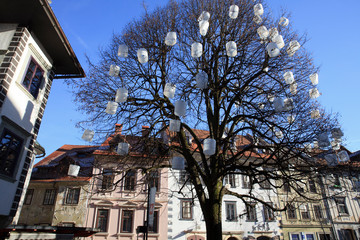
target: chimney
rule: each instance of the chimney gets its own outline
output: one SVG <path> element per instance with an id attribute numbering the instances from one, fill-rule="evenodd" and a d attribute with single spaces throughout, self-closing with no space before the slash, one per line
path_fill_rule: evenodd
<path id="1" fill-rule="evenodd" d="M 115 124 L 115 134 L 117 134 L 121 135 L 123 125 L 121 124 Z"/>
<path id="2" fill-rule="evenodd" d="M 148 126 L 142 126 L 142 137 L 148 137 L 150 133 L 150 127 Z"/>

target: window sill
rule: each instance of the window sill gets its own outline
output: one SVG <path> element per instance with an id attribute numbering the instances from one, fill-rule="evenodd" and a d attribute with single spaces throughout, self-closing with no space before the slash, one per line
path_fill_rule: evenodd
<path id="1" fill-rule="evenodd" d="M 99 232 L 94 234 L 97 236 L 107 236 L 110 234 L 107 232 Z"/>
<path id="2" fill-rule="evenodd" d="M 185 221 L 192 221 L 195 219 L 191 218 L 181 218 L 178 220 Z"/>

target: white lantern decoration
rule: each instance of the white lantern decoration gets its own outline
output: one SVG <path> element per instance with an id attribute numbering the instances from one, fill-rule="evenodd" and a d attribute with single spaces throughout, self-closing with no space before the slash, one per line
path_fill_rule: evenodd
<path id="1" fill-rule="evenodd" d="M 263 103 L 258 103 L 258 106 L 260 110 L 263 110 L 265 108 L 265 104 Z"/>
<path id="2" fill-rule="evenodd" d="M 313 148 L 315 149 L 319 148 L 318 143 L 318 141 L 313 141 Z"/>
<path id="3" fill-rule="evenodd" d="M 322 133 L 317 135 L 318 145 L 321 148 L 325 148 L 329 146 L 330 145 L 329 136 L 328 138 L 328 133 L 326 132 Z"/>
<path id="4" fill-rule="evenodd" d="M 120 44 L 122 45 L 119 45 L 118 52 L 118 56 L 120 57 L 124 57 L 124 58 L 128 57 L 128 46 L 124 44 Z"/>
<path id="5" fill-rule="evenodd" d="M 336 140 L 333 140 L 329 143 L 331 143 L 331 146 L 334 151 L 340 150 L 340 143 L 342 143 Z"/>
<path id="6" fill-rule="evenodd" d="M 205 36 L 207 33 L 209 26 L 209 22 L 204 20 L 203 20 L 199 22 L 200 34 L 200 35 Z"/>
<path id="7" fill-rule="evenodd" d="M 281 17 L 279 21 L 279 25 L 280 25 L 284 27 L 288 26 L 289 22 L 289 20 L 287 18 L 283 17 Z"/>
<path id="8" fill-rule="evenodd" d="M 328 154 L 324 156 L 325 159 L 329 167 L 330 166 L 332 167 L 337 165 L 338 164 L 338 160 L 336 155 L 334 154 Z"/>
<path id="9" fill-rule="evenodd" d="M 203 150 L 205 155 L 210 156 L 215 154 L 216 148 L 216 140 L 214 139 L 209 138 L 204 140 L 204 146 Z"/>
<path id="10" fill-rule="evenodd" d="M 113 77 L 119 76 L 120 71 L 120 67 L 116 65 L 110 65 L 109 75 Z"/>
<path id="11" fill-rule="evenodd" d="M 343 150 L 338 153 L 339 161 L 342 162 L 346 162 L 350 161 L 350 158 L 347 152 L 348 151 Z"/>
<path id="12" fill-rule="evenodd" d="M 285 98 L 287 99 L 284 99 L 284 109 L 285 111 L 289 111 L 293 109 L 294 107 L 293 99 L 289 98 Z"/>
<path id="13" fill-rule="evenodd" d="M 148 52 L 145 48 L 141 48 L 139 49 L 138 49 L 137 53 L 138 61 L 143 64 L 147 62 L 148 62 Z"/>
<path id="14" fill-rule="evenodd" d="M 287 52 L 290 57 L 294 55 L 297 50 L 299 50 L 301 45 L 297 42 L 299 41 L 294 40 L 290 42 L 288 48 L 287 47 Z"/>
<path id="15" fill-rule="evenodd" d="M 254 14 L 257 15 L 263 15 L 264 11 L 263 7 L 261 3 L 257 3 L 259 4 L 254 5 Z"/>
<path id="16" fill-rule="evenodd" d="M 78 165 L 70 164 L 69 167 L 68 171 L 68 175 L 73 177 L 77 177 L 80 169 L 80 166 Z"/>
<path id="17" fill-rule="evenodd" d="M 175 107 L 174 114 L 177 116 L 185 116 L 186 112 L 186 102 L 182 100 L 177 100 L 175 103 Z"/>
<path id="18" fill-rule="evenodd" d="M 182 157 L 173 157 L 171 161 L 171 168 L 175 170 L 184 170 L 185 168 L 185 159 Z"/>
<path id="19" fill-rule="evenodd" d="M 203 21 L 208 21 L 210 20 L 210 16 L 211 16 L 209 12 L 205 11 L 203 11 L 199 17 L 198 20 L 198 22 Z"/>
<path id="20" fill-rule="evenodd" d="M 269 56 L 272 57 L 276 57 L 280 55 L 280 51 L 279 48 L 278 48 L 276 43 L 272 42 L 268 44 L 266 48 L 267 51 Z"/>
<path id="21" fill-rule="evenodd" d="M 201 43 L 196 42 L 192 44 L 191 47 L 191 56 L 194 58 L 198 58 L 202 55 L 203 51 L 203 47 Z"/>
<path id="22" fill-rule="evenodd" d="M 164 89 L 164 94 L 163 92 L 164 96 L 165 96 L 170 99 L 173 98 L 174 98 L 176 89 L 176 85 L 171 83 L 166 83 Z"/>
<path id="23" fill-rule="evenodd" d="M 272 41 L 276 43 L 279 49 L 282 49 L 285 45 L 282 35 L 279 35 L 275 36 L 273 39 L 272 37 Z"/>
<path id="24" fill-rule="evenodd" d="M 117 152 L 120 155 L 127 155 L 129 150 L 129 144 L 124 142 L 120 143 L 118 143 Z"/>
<path id="25" fill-rule="evenodd" d="M 255 15 L 253 18 L 253 21 L 257 24 L 261 24 L 263 20 L 262 19 L 259 15 Z"/>
<path id="26" fill-rule="evenodd" d="M 289 124 L 291 124 L 295 122 L 296 115 L 295 114 L 291 114 L 287 116 L 287 120 Z"/>
<path id="27" fill-rule="evenodd" d="M 86 128 L 82 136 L 82 139 L 86 141 L 91 142 L 93 138 L 95 133 L 94 132 L 94 131 L 87 129 Z"/>
<path id="28" fill-rule="evenodd" d="M 165 44 L 168 46 L 174 46 L 176 44 L 177 40 L 177 36 L 176 32 L 168 32 L 165 38 Z"/>
<path id="29" fill-rule="evenodd" d="M 290 84 L 290 90 L 291 94 L 296 95 L 297 93 L 297 83 L 296 82 L 292 82 L 294 83 Z"/>
<path id="30" fill-rule="evenodd" d="M 320 114 L 319 110 L 315 109 L 316 110 L 311 110 L 310 114 L 312 119 L 316 119 L 320 118 Z"/>
<path id="31" fill-rule="evenodd" d="M 202 89 L 206 89 L 208 86 L 208 75 L 204 72 L 203 71 L 199 72 L 196 76 L 196 83 L 198 88 Z"/>
<path id="32" fill-rule="evenodd" d="M 292 72 L 290 71 L 286 72 L 283 74 L 284 79 L 287 84 L 292 84 L 295 80 Z"/>
<path id="33" fill-rule="evenodd" d="M 115 98 L 115 102 L 122 103 L 122 102 L 126 102 L 128 95 L 128 90 L 125 88 L 121 88 L 117 89 L 117 90 Z"/>
<path id="34" fill-rule="evenodd" d="M 267 99 L 271 102 L 273 102 L 275 98 L 276 97 L 272 94 L 268 94 L 267 97 Z"/>
<path id="35" fill-rule="evenodd" d="M 318 83 L 318 74 L 316 73 L 314 73 L 309 76 L 309 77 L 313 85 L 317 85 Z"/>
<path id="36" fill-rule="evenodd" d="M 275 132 L 275 136 L 279 139 L 283 138 L 284 136 L 281 130 Z"/>
<path id="37" fill-rule="evenodd" d="M 312 147 L 310 143 L 306 143 L 308 144 L 304 144 L 304 150 L 308 152 L 311 152 L 312 151 Z"/>
<path id="38" fill-rule="evenodd" d="M 169 125 L 169 129 L 170 131 L 179 132 L 180 130 L 181 125 L 181 121 L 179 120 L 171 119 Z"/>
<path id="39" fill-rule="evenodd" d="M 275 111 L 278 112 L 280 112 L 284 110 L 284 102 L 282 98 L 276 97 L 278 98 L 275 98 L 273 102 Z"/>
<path id="40" fill-rule="evenodd" d="M 230 41 L 226 43 L 226 51 L 228 56 L 231 57 L 235 57 L 237 54 L 237 46 L 236 42 L 232 41 Z"/>
<path id="41" fill-rule="evenodd" d="M 337 139 L 339 139 L 344 136 L 344 135 L 340 128 L 335 128 L 331 130 L 331 132 L 332 138 Z"/>
<path id="42" fill-rule="evenodd" d="M 232 19 L 236 19 L 238 17 L 239 11 L 239 7 L 236 5 L 231 5 L 229 9 L 229 17 Z"/>
<path id="43" fill-rule="evenodd" d="M 320 94 L 317 88 L 313 88 L 309 90 L 309 95 L 311 99 L 315 99 L 319 97 L 320 95 Z"/>
<path id="44" fill-rule="evenodd" d="M 279 35 L 277 28 L 270 28 L 269 30 L 269 34 L 270 40 L 271 38 L 273 42 L 275 42 L 274 39 L 277 35 Z"/>
<path id="45" fill-rule="evenodd" d="M 259 34 L 260 39 L 264 40 L 265 39 L 269 36 L 269 32 L 265 26 L 260 26 L 257 30 L 258 36 Z"/>
<path id="46" fill-rule="evenodd" d="M 117 102 L 109 101 L 106 108 L 105 112 L 109 114 L 113 115 L 115 114 L 118 107 L 118 103 Z"/>
<path id="47" fill-rule="evenodd" d="M 263 70 L 263 72 L 268 72 L 269 71 L 269 67 L 265 67 Z"/>

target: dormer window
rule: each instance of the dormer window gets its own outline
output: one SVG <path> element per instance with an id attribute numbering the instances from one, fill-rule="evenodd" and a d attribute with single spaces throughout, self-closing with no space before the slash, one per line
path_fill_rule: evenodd
<path id="1" fill-rule="evenodd" d="M 22 84 L 29 92 L 35 99 L 37 98 L 41 84 L 44 78 L 44 71 L 37 62 L 33 59 L 31 59 L 24 77 Z"/>

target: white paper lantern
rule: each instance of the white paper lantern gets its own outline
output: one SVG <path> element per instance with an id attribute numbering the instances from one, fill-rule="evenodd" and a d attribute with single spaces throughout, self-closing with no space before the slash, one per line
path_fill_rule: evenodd
<path id="1" fill-rule="evenodd" d="M 315 109 L 316 110 L 311 110 L 310 114 L 312 119 L 316 119 L 320 118 L 320 114 L 319 110 Z"/>
<path id="2" fill-rule="evenodd" d="M 125 88 L 121 88 L 117 89 L 115 100 L 115 102 L 122 103 L 122 102 L 126 102 L 128 95 L 128 90 Z"/>
<path id="3" fill-rule="evenodd" d="M 261 24 L 263 20 L 262 19 L 259 15 L 255 15 L 253 18 L 253 21 L 257 24 Z"/>
<path id="4" fill-rule="evenodd" d="M 91 142 L 93 138 L 95 133 L 94 132 L 94 131 L 87 129 L 86 128 L 82 136 L 82 139 L 86 141 Z"/>
<path id="5" fill-rule="evenodd" d="M 336 140 L 332 140 L 330 143 L 333 150 L 335 151 L 340 150 L 341 142 L 340 142 Z"/>
<path id="6" fill-rule="evenodd" d="M 347 151 L 343 150 L 338 153 L 339 161 L 342 162 L 347 162 L 351 159 L 350 158 L 348 154 Z"/>
<path id="7" fill-rule="evenodd" d="M 326 132 L 322 133 L 317 135 L 318 146 L 321 148 L 325 148 L 329 146 L 330 145 L 329 136 L 328 138 L 328 133 Z"/>
<path id="8" fill-rule="evenodd" d="M 215 154 L 216 148 L 216 140 L 214 139 L 209 138 L 204 140 L 204 146 L 203 150 L 205 155 L 210 156 Z"/>
<path id="9" fill-rule="evenodd" d="M 270 102 L 273 102 L 275 98 L 276 97 L 272 94 L 268 94 L 267 97 Z"/>
<path id="10" fill-rule="evenodd" d="M 297 93 L 297 83 L 296 82 L 292 82 L 294 83 L 290 84 L 290 90 L 291 94 L 296 95 Z"/>
<path id="11" fill-rule="evenodd" d="M 109 75 L 114 77 L 119 76 L 120 71 L 120 67 L 116 65 L 110 65 Z"/>
<path id="12" fill-rule="evenodd" d="M 174 46 L 176 44 L 177 40 L 177 36 L 176 32 L 168 32 L 165 38 L 165 44 L 169 46 Z"/>
<path id="13" fill-rule="evenodd" d="M 138 49 L 137 53 L 138 61 L 143 64 L 147 62 L 148 62 L 148 52 L 145 48 L 141 48 L 139 49 Z"/>
<path id="14" fill-rule="evenodd" d="M 276 112 L 280 112 L 284 110 L 284 103 L 283 99 L 277 97 L 276 99 L 275 97 L 273 104 L 274 104 L 274 108 Z"/>
<path id="15" fill-rule="evenodd" d="M 265 104 L 263 103 L 258 103 L 258 106 L 260 110 L 263 110 L 265 108 Z"/>
<path id="16" fill-rule="evenodd" d="M 290 42 L 288 48 L 287 47 L 287 52 L 289 56 L 293 56 L 297 50 L 299 50 L 301 45 L 297 42 L 299 41 L 294 40 Z"/>
<path id="17" fill-rule="evenodd" d="M 174 114 L 177 116 L 185 116 L 186 112 L 186 102 L 182 100 L 177 100 L 175 103 L 175 107 Z"/>
<path id="18" fill-rule="evenodd" d="M 198 22 L 203 21 L 208 21 L 210 20 L 210 16 L 211 16 L 209 12 L 205 11 L 203 11 L 199 17 L 198 20 Z"/>
<path id="19" fill-rule="evenodd" d="M 287 99 L 284 99 L 284 109 L 285 111 L 289 111 L 293 109 L 294 107 L 293 99 L 289 98 L 285 98 Z"/>
<path id="20" fill-rule="evenodd" d="M 320 94 L 317 88 L 313 88 L 309 90 L 309 95 L 311 99 L 315 99 L 319 97 L 320 95 Z"/>
<path id="21" fill-rule="evenodd" d="M 268 44 L 266 48 L 267 51 L 269 56 L 272 57 L 276 57 L 280 55 L 280 51 L 279 48 L 278 48 L 276 43 L 272 42 Z"/>
<path id="22" fill-rule="evenodd" d="M 340 128 L 335 128 L 331 130 L 331 132 L 332 138 L 337 139 L 339 139 L 344 136 L 344 135 Z"/>
<path id="23" fill-rule="evenodd" d="M 295 122 L 296 116 L 297 115 L 291 114 L 287 116 L 287 120 L 289 124 L 291 124 Z"/>
<path id="24" fill-rule="evenodd" d="M 325 159 L 329 167 L 330 166 L 336 166 L 338 163 L 338 159 L 336 155 L 334 154 L 328 154 L 324 156 Z"/>
<path id="25" fill-rule="evenodd" d="M 235 57 L 237 54 L 237 46 L 236 42 L 232 41 L 230 41 L 226 43 L 226 51 L 228 56 L 231 57 Z"/>
<path id="26" fill-rule="evenodd" d="M 269 71 L 269 67 L 265 67 L 263 70 L 263 72 L 268 72 Z"/>
<path id="27" fill-rule="evenodd" d="M 286 72 L 283 74 L 284 79 L 287 84 L 292 84 L 295 80 L 292 72 L 290 71 Z"/>
<path id="28" fill-rule="evenodd" d="M 169 129 L 170 131 L 179 132 L 180 130 L 181 125 L 181 121 L 179 120 L 171 119 L 169 125 Z"/>
<path id="29" fill-rule="evenodd" d="M 117 152 L 117 154 L 122 155 L 127 155 L 129 150 L 129 144 L 124 142 L 120 143 L 118 143 Z"/>
<path id="30" fill-rule="evenodd" d="M 275 36 L 273 39 L 272 37 L 272 41 L 276 43 L 279 49 L 282 49 L 285 45 L 282 35 L 279 35 Z"/>
<path id="31" fill-rule="evenodd" d="M 229 9 L 229 17 L 232 19 L 236 19 L 238 17 L 239 11 L 239 7 L 236 5 L 231 5 Z"/>
<path id="32" fill-rule="evenodd" d="M 128 46 L 124 44 L 120 44 L 122 45 L 119 45 L 118 52 L 118 56 L 120 57 L 124 57 L 124 58 L 128 57 Z"/>
<path id="33" fill-rule="evenodd" d="M 185 159 L 182 157 L 173 157 L 171 161 L 171 166 L 172 164 L 171 168 L 175 170 L 184 170 L 185 168 Z"/>
<path id="34" fill-rule="evenodd" d="M 269 36 L 269 32 L 265 26 L 260 26 L 257 30 L 258 36 L 259 34 L 260 39 L 264 40 L 265 39 Z"/>
<path id="35" fill-rule="evenodd" d="M 275 136 L 279 139 L 283 138 L 284 136 L 281 130 L 275 132 Z"/>
<path id="36" fill-rule="evenodd" d="M 204 20 L 203 20 L 199 22 L 200 34 L 200 35 L 205 36 L 207 33 L 209 26 L 209 22 Z"/>
<path id="37" fill-rule="evenodd" d="M 203 51 L 203 47 L 201 43 L 196 42 L 192 44 L 191 47 L 191 56 L 194 58 L 198 58 L 202 55 Z"/>
<path id="38" fill-rule="evenodd" d="M 279 35 L 277 28 L 270 28 L 269 31 L 269 38 L 274 42 L 275 42 L 274 39 L 277 35 Z"/>
<path id="39" fill-rule="evenodd" d="M 255 4 L 254 7 L 254 14 L 257 15 L 263 15 L 264 11 L 263 7 L 261 3 L 257 3 L 259 4 Z"/>
<path id="40" fill-rule="evenodd" d="M 202 89 L 206 89 L 208 86 L 208 75 L 204 72 L 203 71 L 199 72 L 196 76 L 196 83 L 198 88 Z"/>
<path id="41" fill-rule="evenodd" d="M 288 26 L 289 22 L 289 20 L 287 18 L 283 17 L 281 17 L 279 21 L 279 25 L 280 25 L 284 27 Z"/>
<path id="42" fill-rule="evenodd" d="M 118 103 L 117 102 L 109 101 L 106 108 L 105 112 L 109 114 L 114 115 L 116 112 L 118 105 Z"/>
<path id="43" fill-rule="evenodd" d="M 319 148 L 318 143 L 318 141 L 313 141 L 313 148 L 315 149 Z"/>
<path id="44" fill-rule="evenodd" d="M 73 177 L 77 177 L 80 169 L 80 166 L 78 165 L 70 164 L 69 167 L 68 171 L 68 175 Z"/>
<path id="45" fill-rule="evenodd" d="M 313 85 L 317 85 L 318 83 L 318 74 L 316 73 L 314 73 L 309 76 L 309 77 Z"/>
<path id="46" fill-rule="evenodd" d="M 168 97 L 170 99 L 174 98 L 176 89 L 176 85 L 171 83 L 166 83 L 164 89 L 164 96 Z"/>

